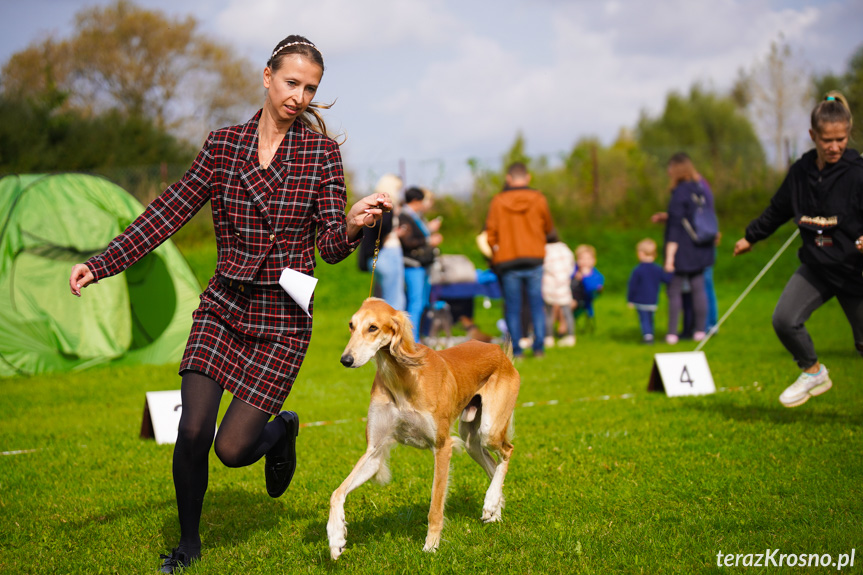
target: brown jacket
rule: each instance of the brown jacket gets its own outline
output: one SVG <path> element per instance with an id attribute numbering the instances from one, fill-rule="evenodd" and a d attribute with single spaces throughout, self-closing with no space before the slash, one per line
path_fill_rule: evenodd
<path id="1" fill-rule="evenodd" d="M 498 272 L 542 265 L 545 251 L 546 235 L 552 231 L 553 223 L 546 199 L 541 192 L 528 188 L 513 188 L 504 190 L 492 199 L 486 223 L 488 240 L 493 252 L 493 264 Z"/>

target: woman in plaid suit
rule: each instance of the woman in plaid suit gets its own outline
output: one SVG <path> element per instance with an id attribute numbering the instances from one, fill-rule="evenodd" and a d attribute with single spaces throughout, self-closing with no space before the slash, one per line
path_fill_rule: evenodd
<path id="1" fill-rule="evenodd" d="M 184 178 L 164 191 L 103 253 L 73 267 L 69 286 L 76 297 L 82 288 L 127 269 L 183 226 L 208 200 L 211 204 L 218 251 L 217 270 L 201 297 L 180 369 L 183 408 L 172 462 L 181 532 L 180 543 L 164 561 L 161 572 L 170 573 L 200 558 L 199 520 L 207 484 L 208 454 L 213 442 L 219 459 L 229 467 L 247 466 L 266 456 L 265 474 L 268 493 L 277 498 L 287 489 L 296 467 L 295 440 L 300 425 L 296 413 L 280 411 L 304 358 L 311 335 L 312 320 L 277 283 L 285 267 L 313 276 L 316 244 L 323 260 L 334 264 L 348 256 L 361 241 L 363 225 L 373 225 L 392 204 L 388 195 L 374 194 L 359 200 L 345 215 L 346 193 L 339 147 L 326 133 L 326 126 L 312 101 L 325 69 L 320 51 L 302 36 L 289 36 L 276 46 L 262 75 L 267 98 L 262 109 L 248 123 L 213 131 Z M 234 396 L 215 437 L 216 420 L 223 389 Z"/>

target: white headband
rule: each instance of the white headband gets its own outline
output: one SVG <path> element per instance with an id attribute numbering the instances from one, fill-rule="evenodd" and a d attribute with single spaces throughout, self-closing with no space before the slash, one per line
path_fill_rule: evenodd
<path id="1" fill-rule="evenodd" d="M 305 45 L 317 49 L 315 45 L 311 43 L 302 41 L 297 41 L 278 46 L 271 55 L 271 59 L 277 55 L 278 53 L 286 48 L 297 45 Z"/>

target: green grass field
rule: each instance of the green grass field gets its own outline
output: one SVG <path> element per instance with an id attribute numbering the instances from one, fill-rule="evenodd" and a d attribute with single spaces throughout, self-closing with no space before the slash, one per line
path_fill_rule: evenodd
<path id="1" fill-rule="evenodd" d="M 366 484 L 347 497 L 348 547 L 338 562 L 330 561 L 326 536 L 329 497 L 364 450 L 364 423 L 373 366 L 348 371 L 337 361 L 347 340 L 347 320 L 368 293 L 368 276 L 357 271 L 353 258 L 337 266 L 319 265 L 314 336 L 309 354 L 286 405 L 306 422 L 347 419 L 346 423 L 302 428 L 298 441 L 299 467 L 289 491 L 277 501 L 265 495 L 262 462 L 243 469 L 226 469 L 212 453 L 209 489 L 202 520 L 203 558 L 189 574 L 278 573 L 778 573 L 837 571 L 837 567 L 809 568 L 779 566 L 780 554 L 840 555 L 855 552 L 855 563 L 841 572 L 860 572 L 863 561 L 863 397 L 860 390 L 862 360 L 854 353 L 849 325 L 834 301 L 815 314 L 808 325 L 835 384 L 828 393 L 792 410 L 778 404 L 778 394 L 796 378 L 796 366 L 774 336 L 769 320 L 780 291 L 797 264 L 793 251 L 788 251 L 704 349 L 719 392 L 709 396 L 673 398 L 646 390 L 654 353 L 694 350 L 694 344 L 641 346 L 635 312 L 625 307 L 625 282 L 635 262 L 633 246 L 644 230 L 593 235 L 608 290 L 597 302 L 596 331 L 579 333 L 576 348 L 548 350 L 546 359 L 521 361 L 522 386 L 516 416 L 516 448 L 505 487 L 507 504 L 501 524 L 484 525 L 479 521 L 487 478 L 465 453 L 453 459 L 443 540 L 437 554 L 422 553 L 433 469 L 432 454 L 408 448 L 395 449 L 392 458 L 393 481 L 388 485 Z M 0 386 L 0 573 L 149 573 L 158 570 L 158 554 L 169 550 L 179 537 L 171 475 L 171 447 L 138 438 L 146 391 L 178 389 L 177 365 L 98 369 L 70 374 L 2 380 Z M 731 238 L 722 248 L 715 274 L 721 309 L 726 310 L 792 231 L 786 228 L 745 258 L 730 258 Z M 718 552 L 755 556 L 779 549 L 767 567 L 717 567 Z M 205 245 L 186 252 L 201 279 L 210 276 L 214 263 L 212 248 Z M 501 310 L 497 302 L 489 311 L 478 306 L 477 323 L 490 333 Z M 469 237 L 448 250 L 470 252 Z M 658 336 L 665 332 L 664 305 L 658 315 Z"/>

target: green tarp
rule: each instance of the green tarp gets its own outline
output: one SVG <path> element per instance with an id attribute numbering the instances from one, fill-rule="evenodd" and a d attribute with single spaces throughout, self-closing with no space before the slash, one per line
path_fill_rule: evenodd
<path id="1" fill-rule="evenodd" d="M 83 290 L 81 299 L 71 295 L 68 283 L 71 267 L 99 253 L 143 211 L 142 205 L 124 190 L 102 178 L 79 174 L 6 176 L 0 180 L 0 376 L 22 375 L 80 369 L 99 364 L 161 364 L 179 361 L 190 330 L 192 313 L 199 303 L 200 285 L 179 251 L 169 240 L 121 275 L 108 278 Z"/>

